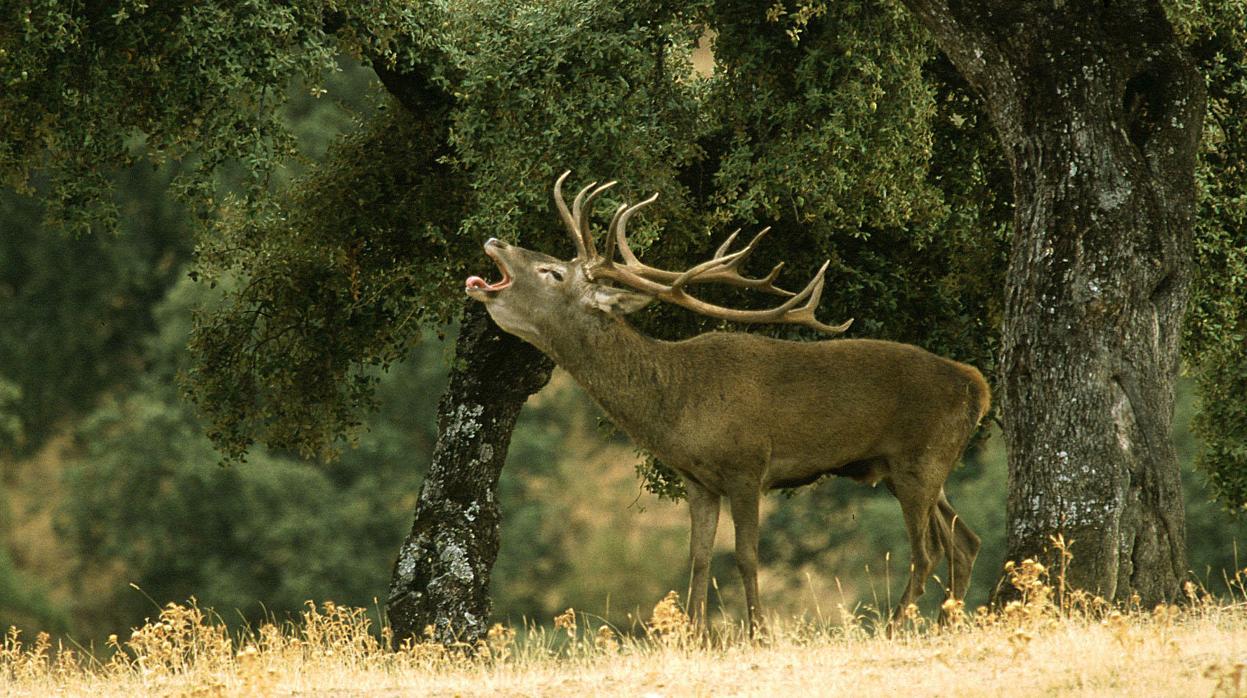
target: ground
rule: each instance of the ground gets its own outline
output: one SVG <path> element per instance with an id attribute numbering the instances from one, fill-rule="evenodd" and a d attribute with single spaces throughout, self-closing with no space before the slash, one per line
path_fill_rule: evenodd
<path id="1" fill-rule="evenodd" d="M 333 696 L 383 697 L 417 695 L 621 696 L 885 695 L 1030 696 L 1184 696 L 1247 695 L 1247 600 L 1207 598 L 1191 586 L 1184 606 L 1120 609 L 1075 594 L 1067 598 L 1022 564 L 1024 600 L 997 611 L 964 615 L 952 607 L 954 623 L 942 627 L 915 616 L 889 640 L 868 618 L 839 624 L 773 619 L 763 638 L 751 642 L 729 627 L 707 643 L 692 633 L 674 595 L 658 603 L 651 618 L 624 637 L 587 614 L 570 611 L 555 619 L 555 628 L 519 630 L 498 626 L 475 648 L 420 644 L 393 653 L 372 629 L 367 610 L 311 604 L 299 622 L 235 633 L 195 605 L 168 605 L 158 618 L 124 638 L 111 638 L 98 659 L 84 659 L 81 648 L 58 653 L 44 638 L 27 641 L 10 633 L 0 654 L 0 683 L 6 695 Z"/>

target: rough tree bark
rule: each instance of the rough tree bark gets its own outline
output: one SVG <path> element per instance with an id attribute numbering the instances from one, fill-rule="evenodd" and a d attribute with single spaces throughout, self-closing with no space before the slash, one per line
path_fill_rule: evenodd
<path id="1" fill-rule="evenodd" d="M 534 347 L 496 328 L 479 303 L 469 302 L 466 307 L 456 347 L 456 357 L 449 384 L 439 403 L 439 435 L 418 503 L 412 530 L 399 552 L 392 577 L 387 613 L 396 648 L 409 637 L 420 637 L 431 626 L 434 640 L 446 644 L 475 641 L 486 635 L 491 608 L 487 585 L 498 552 L 500 514 L 496 490 L 517 416 L 524 402 L 548 381 L 553 364 Z"/>
<path id="2" fill-rule="evenodd" d="M 1057 532 L 1075 541 L 1068 582 L 1119 602 L 1136 594 L 1147 604 L 1175 598 L 1186 571 L 1184 516 L 1177 462 L 1170 435 L 1181 323 L 1187 303 L 1195 200 L 1194 168 L 1204 109 L 1204 84 L 1175 36 L 1159 2 L 1153 0 L 1018 2 L 1003 0 L 904 0 L 984 101 L 1011 164 L 1014 179 L 1015 227 L 1007 279 L 1001 370 L 1003 420 L 1009 464 L 1007 553 L 1010 559 L 1040 558 Z"/>

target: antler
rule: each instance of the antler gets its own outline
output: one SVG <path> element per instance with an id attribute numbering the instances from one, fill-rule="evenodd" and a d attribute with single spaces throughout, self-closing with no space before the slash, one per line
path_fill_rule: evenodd
<path id="1" fill-rule="evenodd" d="M 739 270 L 744 261 L 753 251 L 764 236 L 770 231 L 770 227 L 764 228 L 741 250 L 728 254 L 728 250 L 740 231 L 734 231 L 718 249 L 711 260 L 685 272 L 672 271 L 651 267 L 639 261 L 631 250 L 626 238 L 626 225 L 629 218 L 638 210 L 654 202 L 658 196 L 657 192 L 649 198 L 631 206 L 622 203 L 614 215 L 607 236 L 608 262 L 613 254 L 608 250 L 613 237 L 625 265 L 639 275 L 650 280 L 669 284 L 679 280 L 681 285 L 688 283 L 722 283 L 734 286 L 754 289 L 777 295 L 790 297 L 796 294 L 776 286 L 774 282 L 785 263 L 780 262 L 763 278 L 751 278 L 743 276 Z M 694 270 L 698 270 L 695 274 L 689 275 Z"/>
<path id="2" fill-rule="evenodd" d="M 598 258 L 592 235 L 589 231 L 588 218 L 589 209 L 593 200 L 604 191 L 615 185 L 616 181 L 611 181 L 595 188 L 598 182 L 592 182 L 581 190 L 575 198 L 570 212 L 562 195 L 562 184 L 572 171 L 566 170 L 556 181 L 554 192 L 555 203 L 577 249 L 577 258 L 589 261 Z"/>
<path id="3" fill-rule="evenodd" d="M 626 235 L 626 222 L 637 211 L 653 203 L 658 197 L 657 193 L 634 205 L 621 204 L 613 216 L 607 235 L 604 255 L 598 255 L 588 224 L 589 204 L 602 192 L 614 185 L 614 180 L 598 187 L 595 181 L 580 191 L 570 212 L 562 196 L 562 184 L 571 171 L 567 171 L 556 180 L 554 195 L 557 207 L 577 248 L 577 257 L 583 260 L 589 277 L 608 279 L 668 302 L 708 316 L 739 322 L 756 323 L 800 324 L 827 333 L 842 333 L 852 324 L 852 319 L 836 326 L 824 324 L 814 316 L 823 290 L 825 272 L 830 262 L 825 262 L 803 290 L 795 294 L 775 286 L 774 281 L 784 265 L 781 261 L 764 278 L 743 277 L 739 268 L 771 228 L 764 228 L 744 247 L 734 252 L 728 251 L 740 230 L 733 232 L 710 259 L 681 272 L 659 269 L 641 263 L 630 248 Z M 778 306 L 763 310 L 745 310 L 722 307 L 701 300 L 684 291 L 686 285 L 712 282 L 759 290 L 789 298 Z M 611 243 L 612 236 L 624 263 L 616 264 Z"/>

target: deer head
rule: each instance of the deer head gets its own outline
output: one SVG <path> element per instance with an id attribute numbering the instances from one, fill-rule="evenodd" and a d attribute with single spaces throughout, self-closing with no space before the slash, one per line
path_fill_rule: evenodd
<path id="1" fill-rule="evenodd" d="M 569 209 L 562 195 L 562 186 L 570 171 L 559 177 L 553 190 L 556 206 L 578 252 L 575 258 L 567 262 L 491 238 L 485 245 L 485 252 L 499 267 L 503 278 L 493 284 L 475 275 L 466 280 L 466 293 L 484 303 L 498 326 L 548 351 L 548 335 L 554 331 L 565 331 L 569 323 L 598 323 L 639 310 L 655 299 L 678 305 L 707 316 L 739 322 L 799 324 L 832 334 L 844 332 L 853 320 L 834 326 L 819 322 L 814 315 L 822 293 L 827 262 L 801 292 L 793 293 L 773 285 L 784 263 L 777 264 L 764 278 L 743 277 L 739 269 L 770 229 L 765 228 L 740 250 L 730 251 L 738 233 L 733 233 L 718 249 L 711 259 L 679 272 L 650 267 L 638 260 L 627 241 L 626 226 L 631 216 L 657 199 L 657 194 L 634 205 L 621 204 L 613 215 L 601 253 L 597 250 L 589 224 L 592 201 L 616 183 L 590 184 L 579 192 Z M 766 310 L 742 310 L 723 307 L 700 300 L 688 292 L 689 285 L 722 283 L 786 297 L 782 303 Z M 616 247 L 621 261 L 615 260 Z"/>

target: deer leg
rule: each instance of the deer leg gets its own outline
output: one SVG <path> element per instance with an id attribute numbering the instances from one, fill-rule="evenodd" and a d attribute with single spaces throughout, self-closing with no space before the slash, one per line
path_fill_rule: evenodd
<path id="1" fill-rule="evenodd" d="M 889 489 L 900 502 L 911 549 L 911 560 L 909 580 L 893 613 L 892 625 L 896 625 L 906 612 L 907 608 L 923 594 L 926 581 L 934 569 L 940 552 L 937 534 L 933 530 L 931 518 L 937 493 L 927 493 L 920 483 L 893 477 L 886 481 Z"/>
<path id="2" fill-rule="evenodd" d="M 945 527 L 949 532 L 948 541 L 945 546 L 949 564 L 949 598 L 958 601 L 963 600 L 970 582 L 973 566 L 981 545 L 980 539 L 958 515 L 949 502 L 944 492 L 941 490 L 936 509 Z"/>
<path id="3" fill-rule="evenodd" d="M 707 603 L 710 561 L 719 518 L 721 496 L 712 493 L 694 481 L 686 479 L 685 482 L 689 506 L 691 523 L 690 546 L 691 572 L 688 600 L 691 621 L 697 632 L 704 632 L 707 628 Z"/>
<path id="4" fill-rule="evenodd" d="M 934 557 L 938 558 L 941 550 L 947 563 L 948 577 L 946 590 L 946 600 L 955 598 L 954 591 L 963 573 L 959 566 L 957 542 L 951 524 L 937 504 L 931 509 L 929 518 L 930 522 L 929 527 L 932 538 Z M 942 607 L 939 617 L 942 624 L 948 620 L 948 614 L 946 608 Z"/>
<path id="5" fill-rule="evenodd" d="M 749 634 L 752 639 L 761 620 L 757 578 L 758 563 L 759 517 L 759 491 L 753 491 L 729 497 L 735 533 L 735 555 L 737 564 L 743 583 L 746 601 Z"/>

